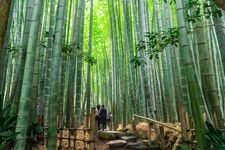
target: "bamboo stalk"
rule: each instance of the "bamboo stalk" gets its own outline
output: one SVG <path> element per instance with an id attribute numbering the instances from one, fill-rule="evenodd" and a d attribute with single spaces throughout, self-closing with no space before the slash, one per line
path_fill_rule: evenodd
<path id="1" fill-rule="evenodd" d="M 134 117 L 138 117 L 144 119 L 153 123 L 156 123 L 157 124 L 168 128 L 178 132 L 181 133 L 181 130 L 177 129 L 166 124 L 156 120 L 148 118 L 143 116 L 138 116 L 140 115 L 133 114 Z"/>
<path id="2" fill-rule="evenodd" d="M 91 114 L 90 121 L 91 119 L 90 126 L 91 130 L 90 135 L 90 140 L 93 141 L 95 140 L 95 134 L 96 128 L 95 113 L 96 111 L 94 106 L 92 109 L 91 107 Z M 90 148 L 89 146 L 90 150 L 94 150 L 95 148 L 94 147 L 94 143 L 89 143 Z"/>

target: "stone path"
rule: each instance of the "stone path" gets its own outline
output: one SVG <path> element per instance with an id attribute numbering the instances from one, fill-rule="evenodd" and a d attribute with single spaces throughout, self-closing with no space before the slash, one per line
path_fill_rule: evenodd
<path id="1" fill-rule="evenodd" d="M 116 131 L 99 131 L 98 134 L 98 139 L 96 142 L 96 150 L 160 150 L 160 146 L 156 144 L 150 143 L 149 144 L 148 140 L 140 140 L 135 136 L 131 133 L 127 133 Z"/>

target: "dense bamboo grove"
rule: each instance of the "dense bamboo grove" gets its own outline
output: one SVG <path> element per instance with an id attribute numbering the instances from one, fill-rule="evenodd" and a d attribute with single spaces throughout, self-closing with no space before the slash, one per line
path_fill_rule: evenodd
<path id="1" fill-rule="evenodd" d="M 191 121 L 191 126 L 196 129 L 197 149 L 202 150 L 206 149 L 205 128 L 204 122 L 205 118 L 216 127 L 224 129 L 225 99 L 225 47 L 224 12 L 217 7 L 224 9 L 224 4 L 217 1 L 205 0 L 108 0 L 22 0 L 7 2 L 3 0 L 0 3 L 0 58 L 0 108 L 3 109 L 10 105 L 10 114 L 17 114 L 16 129 L 17 134 L 15 148 L 19 150 L 23 150 L 27 145 L 26 139 L 29 125 L 35 122 L 48 127 L 48 150 L 56 149 L 57 127 L 72 127 L 76 128 L 84 124 L 84 115 L 88 116 L 85 124 L 89 127 L 90 108 L 103 103 L 109 112 L 112 112 L 114 119 L 114 126 L 121 122 L 124 126 L 131 121 L 132 114 L 142 115 L 163 122 L 182 122 L 183 117 L 179 110 L 184 109 Z"/>

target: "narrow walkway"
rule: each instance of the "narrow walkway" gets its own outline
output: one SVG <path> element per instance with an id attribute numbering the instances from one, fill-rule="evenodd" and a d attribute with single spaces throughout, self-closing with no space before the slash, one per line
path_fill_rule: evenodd
<path id="1" fill-rule="evenodd" d="M 149 150 L 147 149 L 156 150 L 160 150 L 160 146 L 156 143 L 149 143 L 149 141 L 147 140 L 142 140 L 137 138 L 133 133 L 129 133 L 116 131 L 99 131 L 98 134 L 98 138 L 96 138 L 95 147 L 96 150 Z"/>

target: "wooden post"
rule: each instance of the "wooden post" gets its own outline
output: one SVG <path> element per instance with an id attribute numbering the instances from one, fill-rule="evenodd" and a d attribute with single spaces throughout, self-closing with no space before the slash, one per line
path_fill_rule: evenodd
<path id="1" fill-rule="evenodd" d="M 134 134 L 136 134 L 136 128 L 135 117 L 133 115 L 132 120 L 132 129 Z"/>
<path id="2" fill-rule="evenodd" d="M 95 113 L 95 107 L 92 107 L 91 110 L 90 125 L 91 132 L 90 133 L 90 143 L 89 148 L 90 150 L 94 150 L 95 149 L 95 145 L 94 147 L 95 143 L 92 141 L 95 141 L 96 136 L 95 138 L 96 133 L 95 135 L 96 128 Z"/>
<path id="3" fill-rule="evenodd" d="M 165 149 L 165 145 L 164 132 L 164 127 L 163 126 L 159 126 L 160 134 L 161 146 L 162 150 L 167 150 Z"/>
<path id="4" fill-rule="evenodd" d="M 190 132 L 190 128 L 191 130 L 190 125 L 189 116 L 188 112 L 185 112 L 185 119 L 187 132 Z M 191 134 L 187 134 L 187 140 L 190 140 L 191 138 Z"/>
<path id="5" fill-rule="evenodd" d="M 62 131 L 63 130 L 59 129 L 60 136 L 59 141 L 59 145 L 58 149 L 61 150 L 62 148 L 62 140 L 63 134 L 62 136 Z"/>
<path id="6" fill-rule="evenodd" d="M 186 125 L 185 114 L 184 109 L 182 104 L 180 104 L 179 107 L 180 120 L 181 124 L 181 132 L 182 138 L 186 140 L 187 138 L 187 129 Z"/>
<path id="7" fill-rule="evenodd" d="M 151 143 L 151 123 L 152 122 L 148 121 L 148 142 Z"/>
<path id="8" fill-rule="evenodd" d="M 76 140 L 76 133 L 75 135 L 76 130 L 71 131 L 74 133 L 73 144 L 73 150 L 75 150 L 76 146 L 76 142 L 75 144 Z"/>
<path id="9" fill-rule="evenodd" d="M 62 128 L 59 126 L 59 130 L 57 130 L 57 135 L 59 133 L 60 136 L 59 141 L 59 145 L 58 149 L 61 150 L 62 148 L 62 142 L 63 132 L 63 128 Z M 60 125 L 58 124 L 59 122 L 59 116 L 57 116 L 57 124 Z"/>
<path id="10" fill-rule="evenodd" d="M 185 117 L 187 130 L 190 130 L 190 125 L 189 116 L 188 112 L 185 112 Z"/>
<path id="11" fill-rule="evenodd" d="M 84 115 L 83 128 L 85 129 L 89 127 L 86 125 L 88 125 L 87 122 L 87 115 L 85 111 Z"/>
<path id="12" fill-rule="evenodd" d="M 70 132 L 71 125 L 71 119 L 72 119 L 70 115 L 69 119 L 70 118 L 69 122 L 68 133 L 68 139 L 69 137 L 68 142 L 68 146 L 70 149 L 70 145 L 71 131 Z M 76 133 L 74 133 L 74 138 L 76 135 Z M 73 136 L 73 133 L 72 134 Z M 75 145 L 74 144 L 74 146 L 75 146 Z"/>

